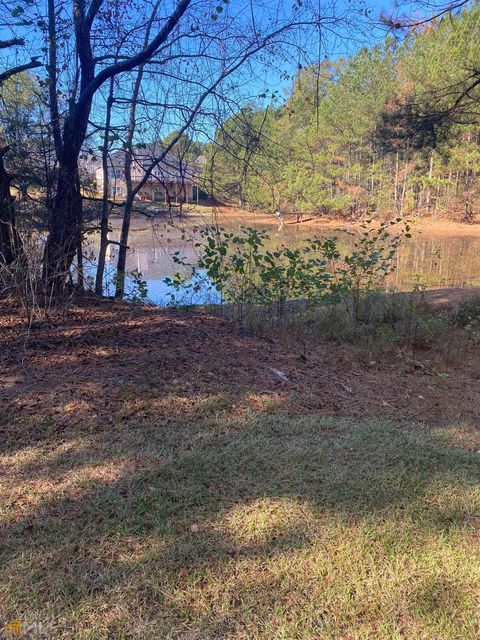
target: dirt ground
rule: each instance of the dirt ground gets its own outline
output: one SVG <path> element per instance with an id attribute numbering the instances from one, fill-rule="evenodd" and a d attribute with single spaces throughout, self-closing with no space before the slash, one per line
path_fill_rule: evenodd
<path id="1" fill-rule="evenodd" d="M 273 213 L 248 211 L 232 206 L 193 205 L 184 209 L 183 215 L 179 217 L 175 214 L 176 224 L 183 223 L 188 226 L 210 224 L 215 221 L 221 224 L 229 224 L 236 223 L 244 225 L 264 226 L 277 225 L 277 219 Z M 478 216 L 471 224 L 464 223 L 442 217 L 424 216 L 420 218 L 411 220 L 413 233 L 426 233 L 438 236 L 469 236 L 480 237 L 480 220 Z M 304 214 L 298 223 L 295 214 L 286 212 L 284 218 L 286 228 L 312 229 L 312 233 L 317 228 L 326 229 L 331 228 L 332 233 L 339 228 L 354 230 L 359 228 L 362 222 L 328 217 L 314 217 Z M 140 203 L 143 208 L 148 215 L 137 214 L 132 217 L 132 229 L 144 229 L 153 218 L 148 217 L 155 213 L 155 205 L 151 203 Z M 111 216 L 111 223 L 114 228 L 121 225 L 122 216 Z M 396 227 L 392 227 L 393 232 Z"/>
<path id="2" fill-rule="evenodd" d="M 439 365 L 429 352 L 417 354 L 414 365 L 403 360 L 396 350 L 373 353 L 351 345 L 314 341 L 300 343 L 277 336 L 258 337 L 250 333 L 237 322 L 199 312 L 137 307 L 117 302 L 89 300 L 46 322 L 36 322 L 29 329 L 14 307 L 3 310 L 0 320 L 0 423 L 3 444 L 36 442 L 47 433 L 57 439 L 73 429 L 96 431 L 111 428 L 112 423 L 136 415 L 140 417 L 164 416 L 172 412 L 189 413 L 199 402 L 219 402 L 219 410 L 234 415 L 254 411 L 345 416 L 380 415 L 410 418 L 433 425 L 453 419 L 480 427 L 480 353 L 478 348 L 466 348 L 448 363 Z M 472 293 L 468 289 L 429 292 L 430 303 L 443 308 Z"/>

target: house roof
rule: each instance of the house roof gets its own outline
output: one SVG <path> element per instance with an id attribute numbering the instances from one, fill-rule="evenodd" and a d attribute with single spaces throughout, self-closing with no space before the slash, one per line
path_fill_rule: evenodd
<path id="1" fill-rule="evenodd" d="M 157 165 L 152 172 L 152 179 L 174 180 L 179 178 L 192 180 L 201 173 L 202 168 L 205 163 L 205 159 L 201 155 L 196 161 L 188 163 L 183 161 L 173 152 L 169 151 L 165 156 Z M 148 169 L 164 151 L 162 143 L 151 143 L 147 144 L 135 144 L 132 149 L 134 158 L 134 171 L 139 168 L 143 171 Z M 123 170 L 125 162 L 125 150 L 117 150 L 109 154 L 109 166 L 110 168 Z M 100 159 L 95 167 L 92 162 L 84 163 L 84 168 L 96 170 L 102 165 Z"/>

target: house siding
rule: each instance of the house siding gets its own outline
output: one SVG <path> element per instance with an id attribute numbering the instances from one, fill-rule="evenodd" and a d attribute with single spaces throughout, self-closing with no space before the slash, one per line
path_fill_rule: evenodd
<path id="1" fill-rule="evenodd" d="M 181 162 L 172 154 L 168 154 L 166 158 L 153 169 L 146 182 L 139 191 L 138 196 L 140 200 L 167 203 L 188 203 L 197 198 L 199 170 L 195 167 Z M 124 168 L 125 152 L 118 151 L 110 156 L 110 165 L 108 171 L 108 197 L 114 200 L 123 200 L 127 193 Z M 148 169 L 159 148 L 136 148 L 132 166 L 132 183 L 135 190 L 143 179 Z M 103 193 L 103 167 L 98 167 L 95 172 L 97 190 Z"/>

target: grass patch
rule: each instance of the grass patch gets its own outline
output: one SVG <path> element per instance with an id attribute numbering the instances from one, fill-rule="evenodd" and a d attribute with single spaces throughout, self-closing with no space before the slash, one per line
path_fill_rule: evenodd
<path id="1" fill-rule="evenodd" d="M 50 621 L 56 638 L 86 639 L 231 638 L 328 639 L 479 638 L 480 552 L 480 457 L 470 445 L 477 440 L 465 424 L 435 431 L 378 420 L 359 421 L 251 412 L 242 419 L 229 416 L 230 401 L 216 396 L 201 406 L 195 417 L 172 414 L 169 419 L 139 421 L 50 442 L 48 434 L 34 446 L 11 446 L 2 456 L 5 485 L 2 500 L 3 531 L 1 564 L 2 620 L 26 617 Z"/>

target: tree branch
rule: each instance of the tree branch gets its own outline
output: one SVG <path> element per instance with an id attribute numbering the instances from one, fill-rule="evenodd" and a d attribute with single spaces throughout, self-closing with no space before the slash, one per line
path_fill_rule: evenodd
<path id="1" fill-rule="evenodd" d="M 36 68 L 43 66 L 41 62 L 36 58 L 32 58 L 30 62 L 8 69 L 0 74 L 0 85 L 11 77 L 21 72 Z"/>
<path id="2" fill-rule="evenodd" d="M 289 28 L 289 25 L 285 25 L 265 36 L 256 46 L 251 49 L 247 49 L 231 66 L 225 69 L 213 83 L 210 87 L 206 88 L 197 101 L 185 123 L 177 132 L 170 142 L 163 150 L 159 156 L 153 160 L 151 164 L 145 171 L 142 179 L 135 188 L 133 192 L 135 197 L 140 190 L 147 182 L 153 171 L 162 161 L 172 149 L 192 123 L 206 98 L 210 95 L 215 92 L 219 84 L 239 68 L 251 57 L 267 46 L 271 40 L 278 36 Z"/>
<path id="3" fill-rule="evenodd" d="M 91 4 L 87 13 L 86 20 L 87 26 L 89 30 L 97 14 L 103 3 L 103 0 L 92 0 Z"/>
<path id="4" fill-rule="evenodd" d="M 0 40 L 0 49 L 8 48 L 14 46 L 22 46 L 26 43 L 25 42 L 23 38 L 11 38 L 13 39 L 4 40 Z"/>
<path id="5" fill-rule="evenodd" d="M 88 101 L 106 80 L 123 72 L 129 71 L 145 63 L 157 50 L 166 40 L 190 5 L 193 0 L 181 0 L 175 10 L 168 19 L 166 24 L 152 41 L 141 51 L 137 54 L 107 67 L 98 73 L 88 85 L 84 89 L 78 100 L 79 105 Z"/>
<path id="6" fill-rule="evenodd" d="M 417 20 L 405 18 L 389 16 L 383 13 L 381 15 L 381 19 L 386 25 L 395 30 L 409 28 L 409 29 L 416 28 L 429 23 L 442 17 L 447 14 L 457 10 L 468 4 L 471 0 L 459 0 L 450 4 L 449 4 L 436 13 L 425 18 Z"/>

